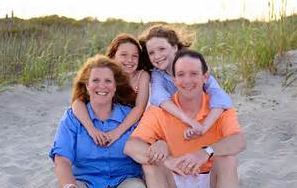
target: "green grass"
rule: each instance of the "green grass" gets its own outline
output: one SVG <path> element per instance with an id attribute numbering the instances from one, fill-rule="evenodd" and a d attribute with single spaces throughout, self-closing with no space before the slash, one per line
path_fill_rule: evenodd
<path id="1" fill-rule="evenodd" d="M 0 85 L 5 84 L 22 84 L 28 86 L 37 86 L 41 84 L 55 84 L 62 85 L 72 79 L 79 66 L 89 57 L 97 53 L 104 53 L 107 46 L 114 37 L 121 32 L 125 32 L 133 34 L 137 36 L 149 24 L 137 23 L 129 23 L 122 20 L 110 19 L 105 22 L 101 22 L 90 18 L 78 21 L 64 17 L 52 16 L 31 19 L 29 20 L 23 20 L 16 18 L 0 19 Z M 222 22 L 216 21 L 212 21 L 206 24 L 196 24 L 192 25 L 178 24 L 177 28 L 183 28 L 196 36 L 191 47 L 203 53 L 211 67 L 214 73 L 226 91 L 231 92 L 235 90 L 237 83 L 242 83 L 246 86 L 247 90 L 253 87 L 255 83 L 255 76 L 259 70 L 267 69 L 265 70 L 275 71 L 273 60 L 276 55 L 288 50 L 297 48 L 297 16 L 283 17 L 279 21 L 274 20 L 267 23 L 263 22 L 251 22 L 241 19 Z"/>

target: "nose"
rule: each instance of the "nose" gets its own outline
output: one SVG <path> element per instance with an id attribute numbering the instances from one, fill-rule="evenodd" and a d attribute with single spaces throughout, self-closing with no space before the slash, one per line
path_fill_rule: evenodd
<path id="1" fill-rule="evenodd" d="M 159 59 L 161 58 L 161 53 L 157 52 L 154 54 L 154 59 L 158 60 Z"/>
<path id="2" fill-rule="evenodd" d="M 183 79 L 183 82 L 186 84 L 191 83 L 192 79 L 189 75 L 185 75 Z"/>
<path id="3" fill-rule="evenodd" d="M 101 89 L 105 88 L 106 86 L 107 85 L 103 82 L 99 82 L 97 86 Z"/>

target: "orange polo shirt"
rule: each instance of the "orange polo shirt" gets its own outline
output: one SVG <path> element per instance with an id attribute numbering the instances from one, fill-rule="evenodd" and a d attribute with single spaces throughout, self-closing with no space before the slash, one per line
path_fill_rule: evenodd
<path id="1" fill-rule="evenodd" d="M 224 137 L 240 132 L 240 127 L 237 118 L 235 109 L 229 109 L 224 111 L 219 118 L 215 123 L 206 133 L 201 136 L 194 138 L 190 140 L 185 140 L 183 135 L 185 130 L 189 127 L 180 120 L 166 111 L 158 107 L 154 106 L 149 106 L 145 112 L 139 124 L 132 134 L 131 136 L 139 138 L 146 142 L 151 144 L 160 139 L 165 140 L 173 157 L 177 157 L 189 153 L 197 151 L 204 146 L 210 145 L 216 142 Z M 204 119 L 210 111 L 209 104 L 209 98 L 207 94 L 203 93 L 201 98 L 202 100 L 201 107 L 196 117 L 197 121 L 202 123 Z M 201 172 L 209 171 L 212 163 L 208 162 L 200 167 Z M 175 104 L 179 107 L 178 98 L 177 94 L 175 94 L 172 99 Z"/>

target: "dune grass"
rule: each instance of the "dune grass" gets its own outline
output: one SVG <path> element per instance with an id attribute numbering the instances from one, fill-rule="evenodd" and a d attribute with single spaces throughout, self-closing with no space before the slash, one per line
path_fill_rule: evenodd
<path id="1" fill-rule="evenodd" d="M 130 33 L 137 36 L 149 24 L 137 23 L 129 23 L 122 20 L 110 19 L 105 22 L 101 22 L 90 18 L 78 21 L 64 17 L 52 16 L 31 19 L 29 20 L 23 20 L 16 18 L 0 19 L 0 85 L 21 84 L 28 86 L 36 86 L 54 84 L 63 85 L 67 81 L 72 80 L 74 74 L 80 65 L 89 57 L 97 53 L 104 53 L 107 45 L 118 33 L 125 32 Z M 284 51 L 297 48 L 297 16 L 290 17 L 282 17 L 279 21 L 263 22 L 252 22 L 242 19 L 222 22 L 212 21 L 206 24 L 199 24 L 191 25 L 179 24 L 178 27 L 183 27 L 195 34 L 195 38 L 191 47 L 203 53 L 211 66 L 214 73 L 226 91 L 232 92 L 239 82 L 244 83 L 246 88 L 253 88 L 255 81 L 256 72 L 262 69 L 267 69 L 273 72 L 275 69 L 273 62 L 275 55 L 283 53 Z"/>

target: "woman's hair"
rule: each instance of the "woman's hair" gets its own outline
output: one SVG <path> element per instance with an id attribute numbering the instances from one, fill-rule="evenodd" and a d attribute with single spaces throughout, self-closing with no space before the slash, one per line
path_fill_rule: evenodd
<path id="1" fill-rule="evenodd" d="M 173 46 L 177 45 L 178 50 L 188 47 L 192 44 L 189 42 L 187 42 L 181 41 L 181 38 L 178 33 L 177 30 L 172 27 L 171 27 L 168 25 L 161 25 L 157 24 L 159 25 L 154 25 L 150 27 L 143 31 L 139 38 L 139 41 L 141 45 L 143 50 L 142 51 L 141 58 L 142 60 L 146 65 L 148 67 L 152 70 L 153 66 L 149 60 L 149 56 L 146 47 L 146 42 L 155 37 L 159 38 L 163 38 L 167 39 L 169 43 Z"/>
<path id="2" fill-rule="evenodd" d="M 177 60 L 181 58 L 186 56 L 200 60 L 201 64 L 202 73 L 204 74 L 207 73 L 208 69 L 207 63 L 206 62 L 202 54 L 196 51 L 184 48 L 184 49 L 178 51 L 173 61 L 172 67 L 172 71 L 174 78 L 176 74 L 175 69 L 176 64 Z"/>
<path id="3" fill-rule="evenodd" d="M 113 72 L 116 85 L 116 90 L 115 95 L 113 98 L 113 102 L 120 103 L 125 105 L 134 106 L 136 98 L 136 94 L 132 88 L 129 83 L 129 77 L 115 61 L 105 56 L 101 55 L 95 55 L 94 57 L 88 58 L 82 67 L 81 67 L 73 81 L 72 94 L 72 102 L 74 102 L 77 98 L 84 102 L 91 100 L 87 91 L 86 85 L 89 79 L 91 70 L 94 68 L 109 68 Z"/>
<path id="4" fill-rule="evenodd" d="M 142 47 L 137 39 L 131 35 L 129 34 L 123 33 L 118 35 L 117 35 L 112 41 L 107 48 L 106 55 L 107 56 L 110 58 L 114 59 L 114 57 L 117 51 L 119 46 L 122 44 L 126 43 L 130 43 L 136 46 L 137 47 L 139 56 L 137 70 L 148 70 L 144 65 L 141 59 L 140 58 L 142 50 Z"/>

